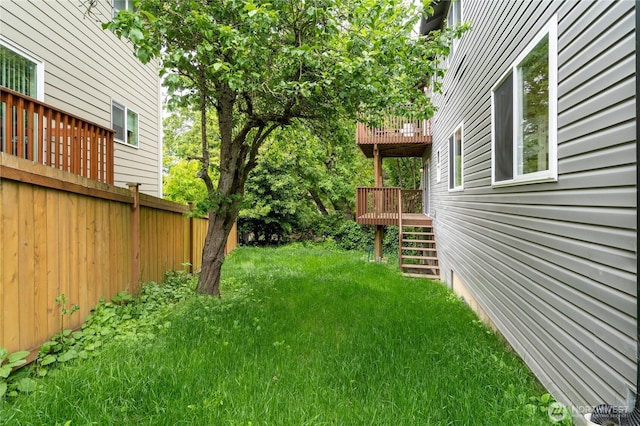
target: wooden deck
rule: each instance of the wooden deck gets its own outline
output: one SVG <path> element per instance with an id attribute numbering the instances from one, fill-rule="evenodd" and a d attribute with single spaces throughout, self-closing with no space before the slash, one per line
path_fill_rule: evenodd
<path id="1" fill-rule="evenodd" d="M 373 188 L 357 188 L 356 203 L 356 223 L 363 225 L 400 225 L 399 212 L 402 211 L 402 223 L 406 226 L 431 226 L 431 219 L 422 213 L 422 190 L 406 190 L 395 187 L 385 187 L 377 188 Z"/>
<path id="2" fill-rule="evenodd" d="M 356 223 L 364 225 L 399 225 L 398 213 L 366 213 L 356 217 Z M 432 226 L 432 219 L 424 214 L 414 213 L 402 213 L 402 223 L 406 226 Z"/>
<path id="3" fill-rule="evenodd" d="M 356 142 L 366 157 L 373 158 L 374 154 L 374 145 L 383 157 L 421 157 L 426 149 L 432 142 L 430 121 L 419 120 L 410 118 L 387 117 L 384 121 L 383 126 L 379 128 L 368 128 L 362 123 L 357 123 L 356 136 Z"/>

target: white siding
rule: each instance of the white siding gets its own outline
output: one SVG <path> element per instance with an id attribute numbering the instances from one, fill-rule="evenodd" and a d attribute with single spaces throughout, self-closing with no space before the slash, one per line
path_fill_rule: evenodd
<path id="1" fill-rule="evenodd" d="M 155 64 L 142 65 L 134 56 L 130 45 L 101 28 L 101 23 L 111 18 L 111 0 L 99 0 L 92 10 L 93 14 L 84 16 L 85 8 L 79 0 L 1 0 L 0 5 L 0 36 L 33 53 L 45 62 L 45 101 L 63 110 L 111 128 L 111 100 L 116 100 L 139 114 L 139 147 L 135 148 L 115 142 L 115 185 L 124 186 L 129 182 L 141 183 L 141 191 L 156 196 L 161 196 L 160 158 L 161 154 L 159 79 Z"/>
<path id="2" fill-rule="evenodd" d="M 454 271 L 523 359 L 558 400 L 580 407 L 604 403 L 624 405 L 628 386 L 634 386 L 636 375 L 636 314 L 637 250 L 635 68 L 635 2 L 588 1 L 502 2 L 463 0 L 464 18 L 473 22 L 473 30 L 463 36 L 444 81 L 444 93 L 434 98 L 439 110 L 433 121 L 434 145 L 430 154 L 433 166 L 438 148 L 444 159 L 448 158 L 447 137 L 461 121 L 465 123 L 464 156 L 464 191 L 447 192 L 448 172 L 447 161 L 442 161 L 442 181 L 437 183 L 432 172 L 430 212 L 433 216 L 442 278 L 449 283 Z M 491 185 L 491 88 L 540 29 L 556 13 L 558 18 L 558 182 L 496 188 Z"/>

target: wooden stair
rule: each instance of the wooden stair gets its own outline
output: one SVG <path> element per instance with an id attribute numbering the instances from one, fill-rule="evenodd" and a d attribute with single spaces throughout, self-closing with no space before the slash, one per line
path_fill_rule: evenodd
<path id="1" fill-rule="evenodd" d="M 399 262 L 403 276 L 418 277 L 432 279 L 440 279 L 440 273 L 438 263 L 437 252 L 432 224 L 426 225 L 403 225 L 400 227 L 399 244 L 400 242 L 399 257 Z"/>

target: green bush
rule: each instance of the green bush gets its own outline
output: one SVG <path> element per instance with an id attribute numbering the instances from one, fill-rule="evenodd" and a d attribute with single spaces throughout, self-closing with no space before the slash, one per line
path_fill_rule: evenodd
<path id="1" fill-rule="evenodd" d="M 386 226 L 385 233 L 383 243 L 383 250 L 385 254 L 390 255 L 398 255 L 399 232 L 399 228 L 396 226 Z"/>
<path id="2" fill-rule="evenodd" d="M 373 243 L 373 233 L 371 228 L 366 228 L 351 221 L 344 221 L 334 236 L 336 242 L 339 247 L 345 250 L 355 250 L 366 251 Z"/>

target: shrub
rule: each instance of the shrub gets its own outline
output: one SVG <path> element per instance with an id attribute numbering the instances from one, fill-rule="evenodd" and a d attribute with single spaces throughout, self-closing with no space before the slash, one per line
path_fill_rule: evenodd
<path id="1" fill-rule="evenodd" d="M 373 243 L 373 234 L 370 228 L 366 228 L 351 221 L 344 221 L 336 233 L 334 237 L 339 247 L 346 250 L 355 250 L 366 251 Z"/>

